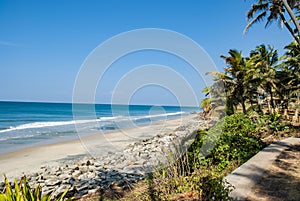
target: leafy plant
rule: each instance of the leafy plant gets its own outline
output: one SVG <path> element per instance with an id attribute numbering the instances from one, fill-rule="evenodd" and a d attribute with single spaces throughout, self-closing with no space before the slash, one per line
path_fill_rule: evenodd
<path id="1" fill-rule="evenodd" d="M 238 113 L 224 118 L 217 123 L 209 130 L 199 130 L 193 142 L 186 153 L 180 157 L 171 157 L 170 161 L 167 166 L 152 173 L 147 180 L 144 193 L 140 193 L 130 200 L 195 200 L 232 200 L 229 194 L 232 190 L 232 186 L 223 180 L 226 175 L 261 150 L 266 145 L 261 140 L 259 135 L 260 127 L 264 125 L 263 121 L 258 126 L 257 122 L 261 120 L 261 116 L 252 114 L 248 115 Z"/>
<path id="2" fill-rule="evenodd" d="M 196 137 L 194 142 L 191 146 L 189 151 L 190 159 L 190 165 L 192 165 L 196 168 L 203 166 L 209 167 L 210 166 L 214 166 L 216 171 L 221 172 L 233 161 L 238 164 L 243 163 L 263 148 L 265 145 L 257 134 L 256 122 L 252 121 L 247 115 L 240 113 L 234 114 L 223 119 L 223 123 L 222 121 L 216 124 L 213 129 L 221 130 L 222 129 L 217 127 L 223 127 L 221 135 L 212 135 L 206 131 L 199 131 Z M 203 143 L 210 144 L 215 143 L 214 148 L 208 153 L 203 153 L 202 147 L 206 145 Z"/>
<path id="3" fill-rule="evenodd" d="M 51 194 L 43 195 L 42 194 L 42 189 L 40 185 L 39 185 L 33 189 L 31 189 L 27 179 L 26 176 L 22 177 L 19 184 L 15 178 L 14 185 L 14 189 L 11 185 L 8 180 L 6 176 L 4 174 L 5 180 L 5 188 L 3 193 L 0 193 L 0 201 L 47 201 L 54 200 L 54 199 Z M 73 200 L 73 198 L 69 198 L 65 199 L 66 193 L 67 195 L 68 190 L 66 190 L 60 197 L 55 200 L 58 201 L 63 201 L 61 200 L 69 201 Z"/>
<path id="4" fill-rule="evenodd" d="M 158 170 L 151 174 L 147 179 L 151 185 L 149 186 L 151 190 L 151 197 L 140 197 L 135 200 L 152 200 L 155 198 L 154 200 L 184 200 L 188 198 L 195 200 L 233 200 L 229 197 L 229 193 L 232 191 L 232 187 L 223 181 L 223 177 L 219 175 L 208 169 L 203 168 L 196 170 L 198 171 L 189 172 L 187 167 L 184 171 L 181 171 L 183 166 L 188 164 L 181 159 L 180 162 L 173 162 L 168 166 L 162 169 Z M 186 154 L 183 158 L 186 158 Z"/>

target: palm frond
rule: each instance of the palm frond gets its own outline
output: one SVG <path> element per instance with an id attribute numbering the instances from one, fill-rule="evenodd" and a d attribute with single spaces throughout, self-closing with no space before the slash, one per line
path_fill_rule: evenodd
<path id="1" fill-rule="evenodd" d="M 246 26 L 243 32 L 243 34 L 246 34 L 250 27 L 254 24 L 259 22 L 263 20 L 263 19 L 267 14 L 267 12 L 265 11 L 263 12 L 250 21 Z"/>

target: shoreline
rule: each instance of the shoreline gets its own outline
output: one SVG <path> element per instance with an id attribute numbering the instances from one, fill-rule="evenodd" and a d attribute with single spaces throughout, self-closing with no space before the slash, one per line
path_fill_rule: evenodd
<path id="1" fill-rule="evenodd" d="M 150 125 L 142 125 L 138 126 L 138 125 L 123 127 L 115 129 L 109 130 L 100 130 L 96 133 L 78 134 L 76 130 L 75 132 L 70 135 L 61 137 L 55 137 L 39 141 L 33 143 L 23 144 L 15 144 L 18 146 L 8 147 L 10 148 L 5 148 L 2 150 L 0 150 L 0 155 L 6 154 L 36 147 L 46 146 L 49 145 L 62 143 L 79 140 L 84 138 L 88 138 L 94 136 L 102 134 L 106 134 L 120 132 L 127 130 L 129 130 L 135 128 L 151 126 L 157 124 L 160 122 L 170 121 L 171 120 L 184 118 L 184 117 L 192 115 L 192 113 L 191 113 L 180 116 L 174 117 L 172 117 L 167 119 L 155 120 L 151 123 L 150 121 Z"/>
<path id="2" fill-rule="evenodd" d="M 3 174 L 6 174 L 9 179 L 15 178 L 19 178 L 25 174 L 32 174 L 38 171 L 41 167 L 48 166 L 58 166 L 69 161 L 79 160 L 84 157 L 89 156 L 97 157 L 102 156 L 110 152 L 120 152 L 128 145 L 136 141 L 149 138 L 165 132 L 169 132 L 195 116 L 196 115 L 191 114 L 189 115 L 167 120 L 154 122 L 150 125 L 138 127 L 122 129 L 115 131 L 91 135 L 80 138 L 80 136 L 76 139 L 31 147 L 6 153 L 0 154 L 0 183 L 4 179 Z"/>
<path id="3" fill-rule="evenodd" d="M 199 128 L 208 129 L 216 122 L 212 119 L 205 119 L 200 117 L 199 114 L 192 114 L 177 119 L 167 120 L 163 122 L 156 122 L 149 126 L 139 127 L 127 129 L 117 132 L 92 136 L 73 141 L 31 148 L 7 154 L 0 155 L 0 167 L 1 173 L 5 172 L 9 180 L 16 178 L 18 179 L 25 174 L 29 181 L 30 186 L 35 186 L 40 185 L 44 194 L 52 193 L 56 197 L 60 195 L 67 189 L 69 189 L 68 196 L 80 197 L 94 193 L 101 192 L 106 189 L 129 189 L 133 183 L 145 178 L 145 175 L 163 164 L 168 164 L 172 151 L 180 145 L 181 151 L 185 151 L 190 141 L 193 140 L 196 132 Z M 4 188 L 4 183 L 0 181 L 0 190 Z M 96 151 L 98 155 L 94 155 Z"/>

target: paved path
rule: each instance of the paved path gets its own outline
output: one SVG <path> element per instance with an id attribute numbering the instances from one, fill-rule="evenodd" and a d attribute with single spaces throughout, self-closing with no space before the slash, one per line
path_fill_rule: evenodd
<path id="1" fill-rule="evenodd" d="M 247 199 L 251 194 L 252 200 L 256 200 L 253 196 L 253 190 L 256 185 L 260 182 L 263 177 L 272 167 L 272 165 L 281 153 L 286 150 L 290 147 L 300 143 L 300 138 L 291 137 L 286 139 L 270 145 L 258 153 L 245 163 L 230 174 L 225 178 L 229 183 L 236 188 L 231 192 L 231 196 L 236 200 L 249 200 Z"/>

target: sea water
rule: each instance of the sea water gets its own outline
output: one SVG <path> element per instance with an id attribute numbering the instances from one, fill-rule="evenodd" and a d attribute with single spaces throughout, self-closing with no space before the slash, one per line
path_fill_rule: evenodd
<path id="1" fill-rule="evenodd" d="M 167 106 L 133 105 L 121 105 L 99 104 L 91 105 L 83 104 L 79 104 L 80 107 L 75 107 L 70 103 L 47 103 L 25 102 L 14 102 L 0 101 L 0 153 L 4 153 L 16 150 L 39 145 L 70 140 L 78 138 L 78 134 L 83 135 L 100 134 L 104 132 L 110 132 L 129 127 L 150 125 L 154 122 L 173 118 L 177 118 L 183 115 L 187 115 L 199 108 L 191 107 Z M 81 116 L 78 121 L 78 114 L 85 114 L 85 108 L 93 108 L 92 115 Z M 74 113 L 74 108 L 83 108 L 81 113 Z M 91 112 L 89 109 L 86 113 Z"/>

